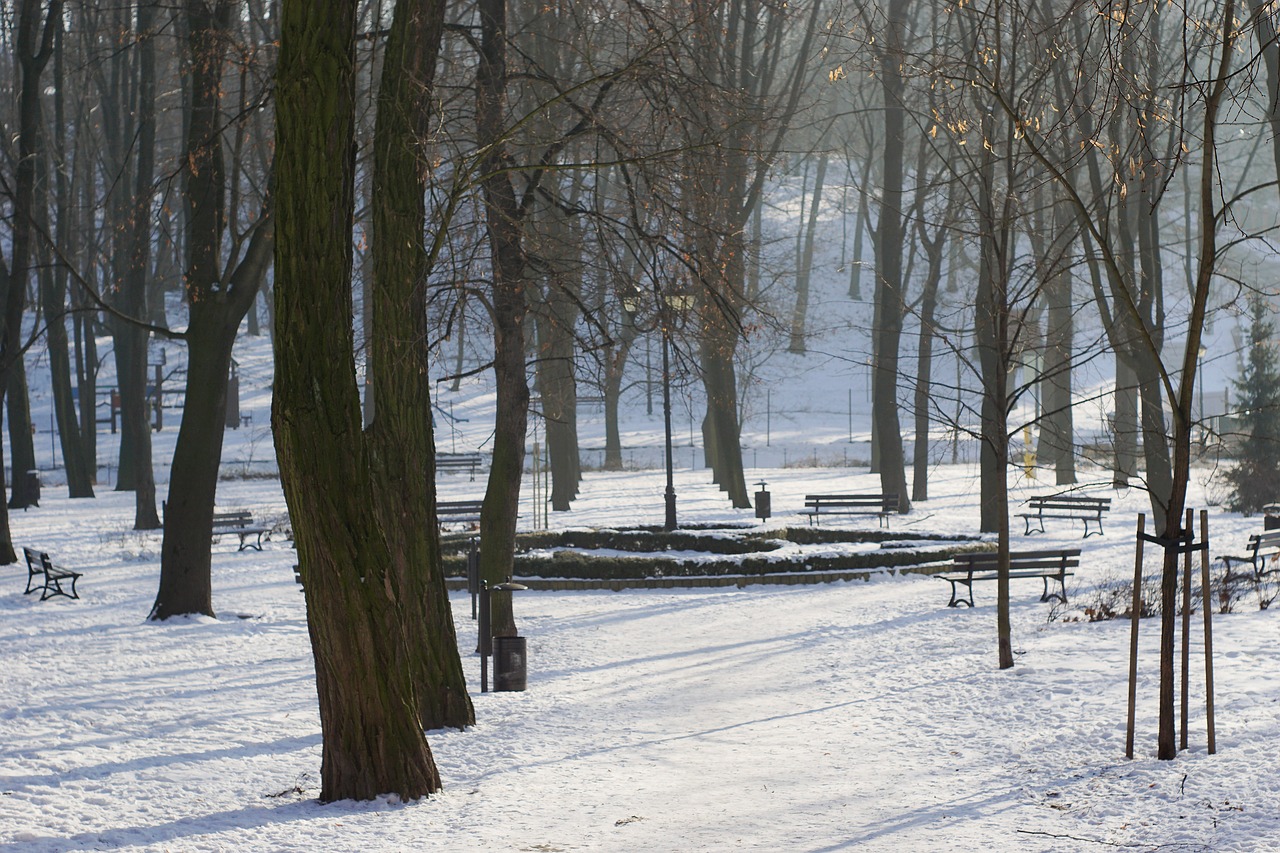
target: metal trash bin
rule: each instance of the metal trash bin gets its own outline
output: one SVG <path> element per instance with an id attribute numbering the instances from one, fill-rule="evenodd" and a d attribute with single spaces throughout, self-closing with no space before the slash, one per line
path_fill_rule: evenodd
<path id="1" fill-rule="evenodd" d="M 31 500 L 30 506 L 39 506 L 39 502 L 41 497 L 41 487 L 42 485 L 38 470 L 28 470 L 26 473 L 26 486 Z"/>
<path id="2" fill-rule="evenodd" d="M 492 639 L 494 659 L 494 676 L 493 683 L 495 692 L 521 692 L 526 689 L 527 673 L 527 645 L 525 637 L 496 637 Z"/>
<path id="3" fill-rule="evenodd" d="M 1280 504 L 1268 504 L 1263 507 L 1264 521 L 1264 530 L 1280 529 Z"/>
<path id="4" fill-rule="evenodd" d="M 762 521 L 770 518 L 771 514 L 771 493 L 764 488 L 767 485 L 763 480 L 756 484 L 762 487 L 754 494 L 755 502 L 755 516 Z"/>

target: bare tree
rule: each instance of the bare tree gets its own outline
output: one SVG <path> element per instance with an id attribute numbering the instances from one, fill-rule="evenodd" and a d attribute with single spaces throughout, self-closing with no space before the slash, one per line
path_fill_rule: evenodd
<path id="1" fill-rule="evenodd" d="M 306 592 L 323 732 L 322 800 L 369 799 L 388 792 L 412 799 L 438 790 L 441 782 L 423 731 L 424 630 L 410 623 L 425 612 L 418 595 L 433 594 L 431 512 L 416 504 L 415 496 L 430 495 L 429 482 L 408 482 L 432 474 L 429 432 L 422 429 L 421 379 L 408 376 L 422 367 L 414 354 L 426 341 L 390 340 L 381 362 L 400 348 L 411 364 L 381 367 L 387 384 L 376 392 L 379 413 L 369 439 L 362 432 L 351 323 L 333 321 L 351 315 L 355 97 L 354 54 L 356 5 L 352 0 L 284 0 L 281 21 L 281 46 L 276 89 L 276 392 L 273 398 L 273 424 Z M 410 185 L 375 216 L 389 242 L 421 222 L 419 214 L 424 175 L 405 134 L 418 127 L 439 48 L 443 5 L 422 0 L 398 0 L 386 52 L 382 102 L 393 111 L 378 156 L 384 180 L 404 179 Z M 385 295 L 420 292 L 423 251 L 384 244 L 392 280 L 384 280 Z M 386 482 L 388 442 L 404 441 L 400 484 Z M 457 657 L 451 637 L 437 636 L 436 655 Z M 403 305 L 375 308 L 379 318 L 403 309 Z M 378 492 L 401 487 L 407 501 Z M 399 86 L 389 87 L 387 75 L 402 75 Z M 417 317 L 406 320 L 406 332 L 422 321 Z M 387 530 L 403 522 L 412 528 Z"/>

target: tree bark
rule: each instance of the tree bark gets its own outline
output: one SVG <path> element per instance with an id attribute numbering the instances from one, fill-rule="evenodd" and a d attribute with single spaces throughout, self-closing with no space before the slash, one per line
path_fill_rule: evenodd
<path id="1" fill-rule="evenodd" d="M 613 345 L 604 350 L 604 378 L 603 389 L 605 416 L 606 440 L 603 466 L 604 470 L 621 470 L 623 463 L 618 411 L 625 369 L 631 349 L 638 333 L 633 324 L 628 321 L 619 332 Z"/>
<path id="2" fill-rule="evenodd" d="M 54 411 L 66 475 L 69 498 L 94 498 L 93 482 L 96 478 L 96 461 L 85 452 L 97 448 L 87 448 L 74 401 L 67 323 L 68 267 L 60 262 L 46 269 L 40 279 L 40 301 L 47 324 L 46 336 Z M 72 210 L 73 184 L 70 173 L 73 167 L 69 160 L 66 117 L 64 108 L 65 88 L 63 34 L 60 26 L 55 39 L 54 70 L 54 181 L 58 214 L 55 231 L 55 243 L 74 258 L 71 241 L 74 215 Z M 97 428 L 94 417 L 85 426 L 88 431 Z M 90 408 L 94 401 L 92 393 L 89 397 Z"/>
<path id="3" fill-rule="evenodd" d="M 372 191 L 372 366 L 370 372 L 377 408 L 367 432 L 373 496 L 392 558 L 387 577 L 402 605 L 401 626 L 407 636 L 409 660 L 414 669 L 420 720 L 424 728 L 463 728 L 474 723 L 474 711 L 467 692 L 441 560 L 438 524 L 435 515 L 435 473 L 428 343 L 426 283 L 430 265 L 423 239 L 426 228 L 427 159 L 421 145 L 429 138 L 435 67 L 443 31 L 444 4 L 427 0 L 397 0 L 384 58 L 375 128 Z"/>
<path id="4" fill-rule="evenodd" d="M 252 225 L 249 246 L 224 280 L 223 254 L 228 176 L 221 138 L 222 78 L 235 4 L 226 0 L 211 5 L 201 0 L 190 0 L 187 5 L 187 50 L 190 61 L 189 114 L 183 161 L 189 165 L 185 186 L 187 263 L 184 278 L 189 314 L 187 333 L 188 361 L 184 410 L 172 462 L 162 548 L 160 585 L 149 617 L 154 620 L 195 613 L 212 616 L 210 540 L 226 416 L 228 375 L 236 333 L 265 276 L 272 248 L 273 231 L 268 212 Z"/>
<path id="5" fill-rule="evenodd" d="M 35 497 L 25 472 L 35 467 L 28 400 L 13 397 L 15 387 L 25 392 L 22 358 L 26 347 L 22 324 L 32 264 L 34 226 L 37 220 L 37 209 L 46 205 L 47 188 L 38 180 L 37 159 L 44 156 L 42 138 L 41 77 L 53 53 L 54 37 L 60 24 L 62 2 L 53 0 L 45 11 L 37 0 L 21 0 L 16 9 L 16 33 L 13 44 L 18 74 L 18 150 L 12 204 L 11 260 L 7 274 L 1 277 L 3 313 L 3 339 L 0 343 L 0 396 L 8 394 L 9 427 L 12 471 L 10 507 L 21 508 L 33 505 Z M 0 562 L 6 563 L 14 561 L 7 511 L 0 522 Z"/>
<path id="6" fill-rule="evenodd" d="M 526 260 L 521 240 L 522 213 L 507 167 L 505 112 L 507 77 L 506 39 L 506 0 L 480 0 L 481 41 L 476 93 L 477 141 L 486 152 L 480 167 L 493 279 L 492 315 L 494 335 L 495 413 L 494 448 L 481 515 L 481 577 L 492 586 L 511 579 L 520 488 L 523 473 L 529 397 L 525 363 Z M 509 593 L 490 595 L 493 636 L 514 636 L 516 631 Z"/>
<path id="7" fill-rule="evenodd" d="M 577 495 L 581 474 L 577 429 L 577 388 L 574 364 L 575 341 L 573 331 L 578 315 L 577 302 L 563 290 L 571 286 L 567 276 L 555 275 L 548 281 L 546 302 L 538 313 L 536 326 L 539 340 L 537 374 L 546 428 L 546 439 L 552 479 L 551 496 L 552 510 L 568 511 Z"/>
<path id="8" fill-rule="evenodd" d="M 1114 461 L 1113 470 L 1113 488 L 1127 488 L 1131 479 L 1137 475 L 1137 462 L 1139 427 L 1138 408 L 1138 380 L 1135 372 L 1123 353 L 1117 352 L 1116 359 L 1113 424 Z"/>
<path id="9" fill-rule="evenodd" d="M 9 367 L 8 385 L 5 402 L 10 436 L 12 479 L 9 509 L 23 509 L 38 505 L 36 481 L 31 475 L 38 477 L 34 443 L 34 426 L 31 419 L 29 393 L 24 360 L 20 358 Z"/>
<path id="10" fill-rule="evenodd" d="M 415 652 L 403 626 L 404 606 L 392 577 L 395 560 L 385 538 L 369 471 L 354 364 L 350 318 L 354 189 L 354 51 L 357 5 L 353 0 L 284 0 L 276 93 L 277 155 L 274 187 L 277 208 L 275 269 L 276 377 L 272 420 L 306 596 L 323 736 L 320 800 L 369 799 L 389 793 L 412 800 L 440 789 L 440 778 L 421 726 Z"/>
<path id="11" fill-rule="evenodd" d="M 135 530 L 155 530 L 162 526 L 156 509 L 156 489 L 152 464 L 151 421 L 146 395 L 149 330 L 135 323 L 149 321 L 148 284 L 151 248 L 151 205 L 154 193 L 155 119 L 155 44 L 150 30 L 156 23 L 154 0 L 138 4 L 136 24 L 139 37 L 137 69 L 123 70 L 123 58 L 119 58 L 113 78 L 117 88 L 103 92 L 103 111 L 120 108 L 136 99 L 136 127 L 128 128 L 115 118 L 108 134 L 112 157 L 121 179 L 112 204 L 122 223 L 116 235 L 116 257 L 112 260 L 118 289 L 115 306 L 121 315 L 111 319 L 120 403 L 121 447 L 117 490 L 135 492 Z M 137 153 L 132 172 L 128 167 L 129 154 Z M 123 87 L 136 84 L 136 92 L 131 97 Z"/>
<path id="12" fill-rule="evenodd" d="M 883 493 L 899 495 L 901 513 L 910 511 L 898 403 L 899 348 L 903 322 L 903 290 L 902 255 L 904 243 L 903 204 L 905 123 L 904 82 L 901 69 L 907 0 L 891 0 L 887 12 L 886 43 L 879 63 L 884 99 L 886 143 L 883 152 L 883 182 L 876 238 L 876 286 L 877 322 L 874 330 L 873 351 L 872 415 L 877 446 L 881 489 Z"/>

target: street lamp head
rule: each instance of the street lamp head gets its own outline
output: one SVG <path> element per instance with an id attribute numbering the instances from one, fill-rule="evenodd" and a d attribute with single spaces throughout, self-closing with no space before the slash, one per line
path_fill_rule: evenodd
<path id="1" fill-rule="evenodd" d="M 694 301 L 693 295 L 685 291 L 681 291 L 669 294 L 664 297 L 669 307 L 678 312 L 686 311 L 693 307 Z"/>

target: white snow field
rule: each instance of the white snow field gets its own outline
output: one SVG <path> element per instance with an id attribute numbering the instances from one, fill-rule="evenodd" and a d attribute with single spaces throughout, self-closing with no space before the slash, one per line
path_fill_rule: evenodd
<path id="1" fill-rule="evenodd" d="M 1218 754 L 1207 755 L 1200 613 L 1193 618 L 1190 749 L 1168 763 L 1155 760 L 1157 620 L 1142 622 L 1137 759 L 1124 759 L 1128 622 L 1050 622 L 1037 580 L 1013 584 L 1015 669 L 996 669 L 994 584 L 978 584 L 976 609 L 949 609 L 947 583 L 918 575 L 810 586 L 611 592 L 527 592 L 516 598 L 517 620 L 530 645 L 527 692 L 481 694 L 469 598 L 455 593 L 453 603 L 478 720 L 473 730 L 429 733 L 447 790 L 420 802 L 317 803 L 320 736 L 303 598 L 292 577 L 293 552 L 284 540 L 241 553 L 230 538 L 213 546 L 217 618 L 146 622 L 158 578 L 159 536 L 132 532 L 133 495 L 103 490 L 96 500 L 70 501 L 53 486 L 39 508 L 12 516 L 15 542 L 49 551 L 57 562 L 84 572 L 78 601 L 23 595 L 25 567 L 0 568 L 0 851 L 683 851 L 1270 850 L 1280 848 L 1280 667 L 1280 614 L 1246 598 L 1232 614 L 1213 614 Z M 1014 538 L 1014 546 L 1083 547 L 1082 568 L 1070 587 L 1076 605 L 1087 602 L 1095 582 L 1133 574 L 1134 522 L 1146 495 L 1103 489 L 1116 499 L 1103 536 L 1082 541 L 1079 522 L 1050 523 L 1047 535 Z M 589 473 L 576 509 L 553 524 L 595 525 L 661 521 L 662 474 L 651 472 Z M 962 464 L 933 470 L 933 499 L 893 523 L 895 531 L 976 531 L 976 471 Z M 865 469 L 787 469 L 762 472 L 773 491 L 774 525 L 795 524 L 805 491 L 877 490 Z M 750 520 L 750 512 L 730 510 L 702 472 L 679 472 L 682 523 Z M 277 481 L 224 481 L 218 503 L 268 517 L 285 509 Z M 1236 551 L 1260 521 L 1212 511 L 1213 554 Z M 472 495 L 481 484 L 442 476 L 442 497 Z M 1017 485 L 1019 498 L 1047 488 L 1030 480 Z M 1198 476 L 1192 504 L 1201 506 L 1203 486 Z"/>
<path id="2" fill-rule="evenodd" d="M 292 577 L 295 554 L 282 539 L 239 554 L 230 538 L 214 544 L 214 618 L 147 622 L 158 581 L 160 534 L 132 532 L 133 495 L 111 491 L 118 438 L 100 430 L 98 498 L 70 501 L 60 483 L 44 365 L 37 353 L 29 366 L 44 496 L 41 507 L 12 515 L 13 538 L 82 573 L 79 601 L 24 595 L 25 567 L 0 567 L 0 852 L 107 851 L 727 851 L 1256 851 L 1280 849 L 1280 614 L 1247 597 L 1232 614 L 1214 615 L 1218 753 L 1206 754 L 1201 615 L 1193 620 L 1190 749 L 1171 762 L 1155 761 L 1157 622 L 1143 622 L 1136 760 L 1124 759 L 1128 622 L 1051 621 L 1036 580 L 1013 584 L 1014 670 L 997 670 L 993 584 L 978 585 L 976 609 L 949 609 L 947 583 L 911 574 L 816 586 L 519 594 L 514 607 L 531 655 L 526 693 L 481 694 L 469 599 L 455 593 L 453 606 L 478 718 L 473 730 L 428 735 L 447 788 L 425 801 L 317 804 L 321 743 L 303 597 Z M 872 305 L 847 299 L 837 219 L 823 218 L 825 238 L 815 265 L 807 356 L 785 352 L 785 331 L 757 332 L 739 360 L 747 482 L 768 481 L 776 526 L 799 524 L 806 492 L 880 492 L 865 463 L 870 427 L 868 339 Z M 661 351 L 652 337 L 633 351 L 623 405 L 624 462 L 646 470 L 587 473 L 571 513 L 551 513 L 552 527 L 660 524 L 663 515 L 662 414 L 653 370 Z M 245 477 L 220 483 L 217 505 L 270 520 L 284 514 L 270 434 L 271 345 L 245 336 L 236 345 L 244 427 L 227 433 L 223 474 Z M 1114 498 L 1103 536 L 1082 541 L 1079 522 L 1051 522 L 1045 535 L 1014 538 L 1014 547 L 1082 547 L 1082 566 L 1070 586 L 1073 604 L 1088 604 L 1096 583 L 1133 576 L 1135 519 L 1147 500 L 1138 489 L 1113 493 L 1104 470 L 1083 468 L 1088 493 Z M 936 427 L 930 499 L 893 523 L 893 530 L 973 534 L 979 527 L 973 441 L 949 445 L 950 432 Z M 676 480 L 681 523 L 751 522 L 752 512 L 731 510 L 700 465 L 697 378 L 681 374 L 675 387 Z M 493 395 L 483 375 L 437 391 L 437 447 L 443 451 L 491 451 Z M 1199 410 L 1220 415 L 1239 362 L 1240 322 L 1222 315 L 1209 339 Z M 1110 409 L 1111 360 L 1103 353 L 1076 367 L 1077 443 L 1093 443 Z M 1212 554 L 1236 553 L 1263 523 L 1211 507 Z M 586 403 L 578 413 L 585 465 L 600 466 L 604 415 Z M 167 412 L 164 431 L 152 434 L 161 499 L 179 413 Z M 1195 474 L 1191 506 L 1220 503 L 1222 486 L 1208 467 Z M 443 499 L 477 498 L 485 484 L 456 473 L 440 478 Z M 773 246 L 792 246 L 794 204 L 767 216 Z M 1014 503 L 1058 488 L 1013 471 Z M 938 350 L 935 381 L 958 381 L 954 355 Z M 157 344 L 170 371 L 184 363 L 181 346 Z M 535 523 L 534 493 L 526 480 L 520 523 Z M 1076 332 L 1081 348 L 1102 333 L 1082 315 Z M 791 296 L 773 295 L 776 316 L 790 316 Z M 468 370 L 488 360 L 482 351 L 468 354 Z M 1171 352 L 1182 333 L 1171 318 Z M 107 358 L 99 384 L 114 382 Z"/>

